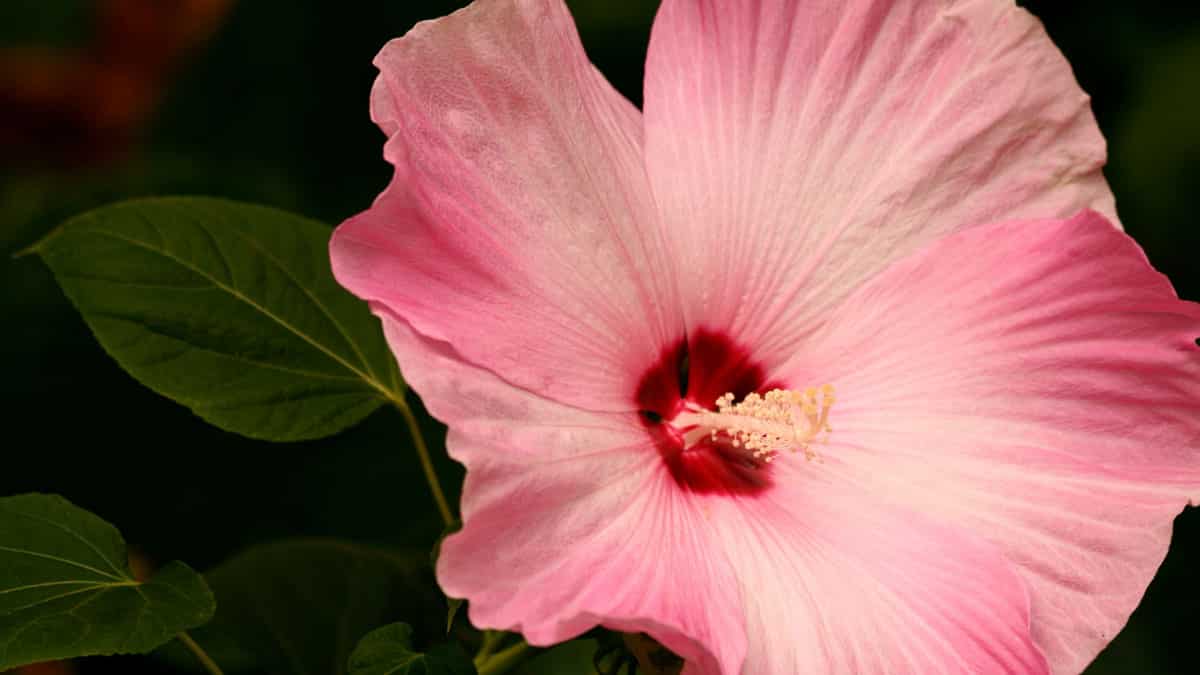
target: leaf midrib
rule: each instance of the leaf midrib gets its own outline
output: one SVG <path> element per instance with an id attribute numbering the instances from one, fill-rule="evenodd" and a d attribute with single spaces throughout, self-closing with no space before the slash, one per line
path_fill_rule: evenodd
<path id="1" fill-rule="evenodd" d="M 122 577 L 111 574 L 86 564 L 46 553 L 25 549 L 0 546 L 0 552 L 7 552 L 20 554 L 52 560 L 60 563 L 79 568 L 116 581 L 126 581 Z"/>
<path id="2" fill-rule="evenodd" d="M 140 588 L 143 582 L 132 580 L 117 582 L 103 582 L 99 583 L 91 582 L 90 586 L 85 587 L 39 599 L 29 604 L 5 610 L 3 614 L 8 615 L 17 613 L 64 598 L 91 592 L 103 593 L 116 588 L 131 588 L 138 592 L 140 596 L 146 599 Z M 44 586 L 55 584 L 41 584 L 23 588 L 28 588 Z M 5 592 L 23 590 L 22 586 Z M 62 582 L 66 584 L 75 582 Z"/>
<path id="3" fill-rule="evenodd" d="M 300 290 L 310 301 L 329 321 L 340 334 L 356 355 L 363 366 L 372 377 L 377 377 L 370 361 L 342 324 L 316 295 L 308 288 L 276 257 L 268 250 L 262 247 L 257 241 L 245 236 L 237 230 L 233 230 L 232 234 L 249 246 L 255 249 L 266 259 L 272 262 L 279 271 L 292 283 L 294 287 Z"/>
<path id="4" fill-rule="evenodd" d="M 78 591 L 92 590 L 96 588 L 100 588 L 124 586 L 133 586 L 141 583 L 131 579 L 127 580 L 110 582 L 104 582 L 93 579 L 70 579 L 64 580 L 45 582 L 33 584 L 28 584 L 0 589 L 0 595 L 28 590 L 68 585 L 86 585 L 89 587 Z"/>
<path id="5" fill-rule="evenodd" d="M 152 325 L 130 316 L 96 310 L 93 315 L 107 320 L 135 325 L 141 330 L 166 340 L 185 345 L 190 349 L 254 367 L 297 375 L 313 379 L 354 382 L 361 381 L 359 377 L 337 375 L 299 368 L 290 367 L 252 358 L 241 354 L 226 352 L 210 347 L 198 344 L 165 332 Z"/>
<path id="6" fill-rule="evenodd" d="M 237 289 L 224 283 L 198 267 L 168 251 L 102 228 L 92 228 L 90 231 L 102 236 L 106 236 L 160 256 L 179 265 L 203 278 L 216 287 L 265 316 L 304 341 L 358 377 L 369 386 L 377 391 L 387 400 L 395 402 L 399 400 L 395 394 L 372 376 L 362 371 L 322 344 L 296 328 L 288 322 Z M 339 331 L 343 330 L 334 318 L 329 317 Z"/>

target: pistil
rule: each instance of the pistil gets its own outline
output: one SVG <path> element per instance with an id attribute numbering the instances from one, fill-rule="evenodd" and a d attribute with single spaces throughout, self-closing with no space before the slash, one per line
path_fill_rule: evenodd
<path id="1" fill-rule="evenodd" d="M 769 463 L 783 451 L 802 452 L 809 461 L 817 456 L 810 446 L 819 440 L 820 435 L 831 431 L 828 421 L 830 409 L 835 401 L 832 385 L 826 384 L 820 387 L 811 387 L 802 391 L 775 389 L 763 394 L 751 393 L 735 404 L 733 393 L 726 393 L 714 401 L 715 411 L 691 405 L 672 420 L 671 424 L 682 433 L 686 447 L 691 447 L 707 437 L 714 442 L 723 442 L 758 461 Z"/>

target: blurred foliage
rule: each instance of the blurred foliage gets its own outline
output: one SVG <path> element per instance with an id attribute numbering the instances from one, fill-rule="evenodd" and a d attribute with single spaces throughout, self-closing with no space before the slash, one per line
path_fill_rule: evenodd
<path id="1" fill-rule="evenodd" d="M 383 625 L 401 619 L 409 620 L 408 635 L 423 643 L 448 641 L 441 620 L 447 606 L 437 586 L 425 551 L 389 552 L 327 539 L 295 539 L 258 545 L 233 557 L 205 575 L 218 601 L 215 620 L 191 632 L 195 639 L 229 675 L 342 675 L 348 671 L 352 649 L 364 636 Z M 164 659 L 185 672 L 200 672 L 193 657 L 174 642 L 160 652 Z M 458 634 L 448 639 L 457 647 Z"/>
<path id="2" fill-rule="evenodd" d="M 441 643 L 424 653 L 413 650 L 412 627 L 404 623 L 393 623 L 378 629 L 363 637 L 350 656 L 348 675 L 477 675 L 472 659 L 459 643 Z"/>
<path id="3" fill-rule="evenodd" d="M 253 543 L 287 536 L 336 537 L 412 550 L 431 545 L 442 531 L 399 415 L 386 409 L 344 435 L 319 441 L 282 445 L 256 443 L 210 427 L 185 409 L 142 388 L 105 355 L 38 259 L 5 259 L 71 215 L 116 199 L 159 194 L 208 194 L 276 205 L 332 224 L 368 206 L 390 176 L 366 108 L 376 50 L 418 20 L 443 15 L 464 3 L 447 0 L 276 3 L 241 0 L 215 21 L 212 37 L 203 36 L 164 73 L 129 89 L 139 104 L 115 107 L 138 112 L 119 136 L 98 134 L 87 118 L 64 118 L 84 130 L 61 128 L 56 152 L 0 150 L 0 283 L 4 330 L 0 345 L 4 368 L 0 394 L 10 431 L 0 495 L 34 490 L 60 493 L 119 526 L 126 538 L 155 562 L 179 559 L 205 571 Z M 1023 1 L 1039 17 L 1072 63 L 1110 143 L 1109 175 L 1125 226 L 1186 299 L 1200 300 L 1200 237 L 1188 201 L 1200 188 L 1200 3 L 1101 0 L 1085 3 Z M 1193 635 L 1200 622 L 1200 514 L 1193 510 L 1180 517 L 1173 549 L 1129 626 L 1088 672 L 1092 675 L 1191 673 L 1200 654 Z M 56 63 L 91 47 L 98 37 L 97 6 L 133 7 L 139 0 L 5 0 L 0 3 L 0 59 L 44 52 Z M 631 99 L 639 103 L 644 54 L 656 1 L 572 0 L 585 46 L 601 70 Z M 162 673 L 160 663 L 120 658 L 82 662 L 82 673 Z M 437 466 L 454 499 L 462 478 L 461 468 L 442 456 Z M 439 446 L 442 429 L 423 416 L 429 437 Z M 84 145 L 107 142 L 103 153 Z"/>

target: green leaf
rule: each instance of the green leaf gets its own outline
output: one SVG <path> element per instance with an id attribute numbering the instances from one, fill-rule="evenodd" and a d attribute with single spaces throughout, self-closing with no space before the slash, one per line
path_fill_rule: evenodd
<path id="1" fill-rule="evenodd" d="M 165 566 L 146 582 L 136 580 L 129 568 L 125 543 L 115 527 L 57 496 L 31 494 L 0 499 L 0 671 L 27 663 L 89 655 L 150 652 L 179 633 L 209 621 L 214 611 L 214 598 L 202 578 L 181 562 Z"/>
<path id="2" fill-rule="evenodd" d="M 218 613 L 211 623 L 191 634 L 228 673 L 251 672 L 275 675 L 339 675 L 345 672 L 352 648 L 363 636 L 376 627 L 404 619 L 424 619 L 417 625 L 421 636 L 441 637 L 445 607 L 424 551 L 403 555 L 340 541 L 315 539 L 282 541 L 256 546 L 220 565 L 206 576 L 218 600 Z M 174 649 L 164 655 L 178 666 L 194 668 L 187 655 Z"/>
<path id="3" fill-rule="evenodd" d="M 473 675 L 477 672 L 471 659 L 457 643 L 440 644 L 423 653 L 414 651 L 412 643 L 412 627 L 403 623 L 394 623 L 372 631 L 361 640 L 349 659 L 349 675 Z"/>
<path id="4" fill-rule="evenodd" d="M 35 246 L 106 351 L 144 385 L 184 405 L 218 427 L 255 438 L 288 441 L 326 437 L 356 423 L 386 401 L 400 399 L 404 387 L 377 321 L 363 304 L 341 288 L 332 277 L 328 257 L 328 226 L 274 209 L 207 198 L 156 198 L 113 204 L 72 219 Z"/>

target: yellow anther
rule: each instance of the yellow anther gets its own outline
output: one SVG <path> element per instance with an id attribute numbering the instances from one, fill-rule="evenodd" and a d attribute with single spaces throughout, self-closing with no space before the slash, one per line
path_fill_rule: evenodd
<path id="1" fill-rule="evenodd" d="M 819 387 L 809 387 L 802 391 L 774 389 L 764 394 L 752 393 L 736 404 L 733 393 L 727 393 L 715 400 L 716 412 L 697 408 L 682 413 L 671 422 L 680 428 L 696 430 L 687 434 L 690 439 L 697 439 L 696 432 L 715 442 L 724 436 L 733 448 L 743 448 L 759 461 L 770 462 L 784 449 L 803 452 L 808 460 L 817 458 L 810 446 L 824 432 L 831 431 L 828 422 L 830 410 L 835 400 L 833 386 L 826 384 Z"/>

